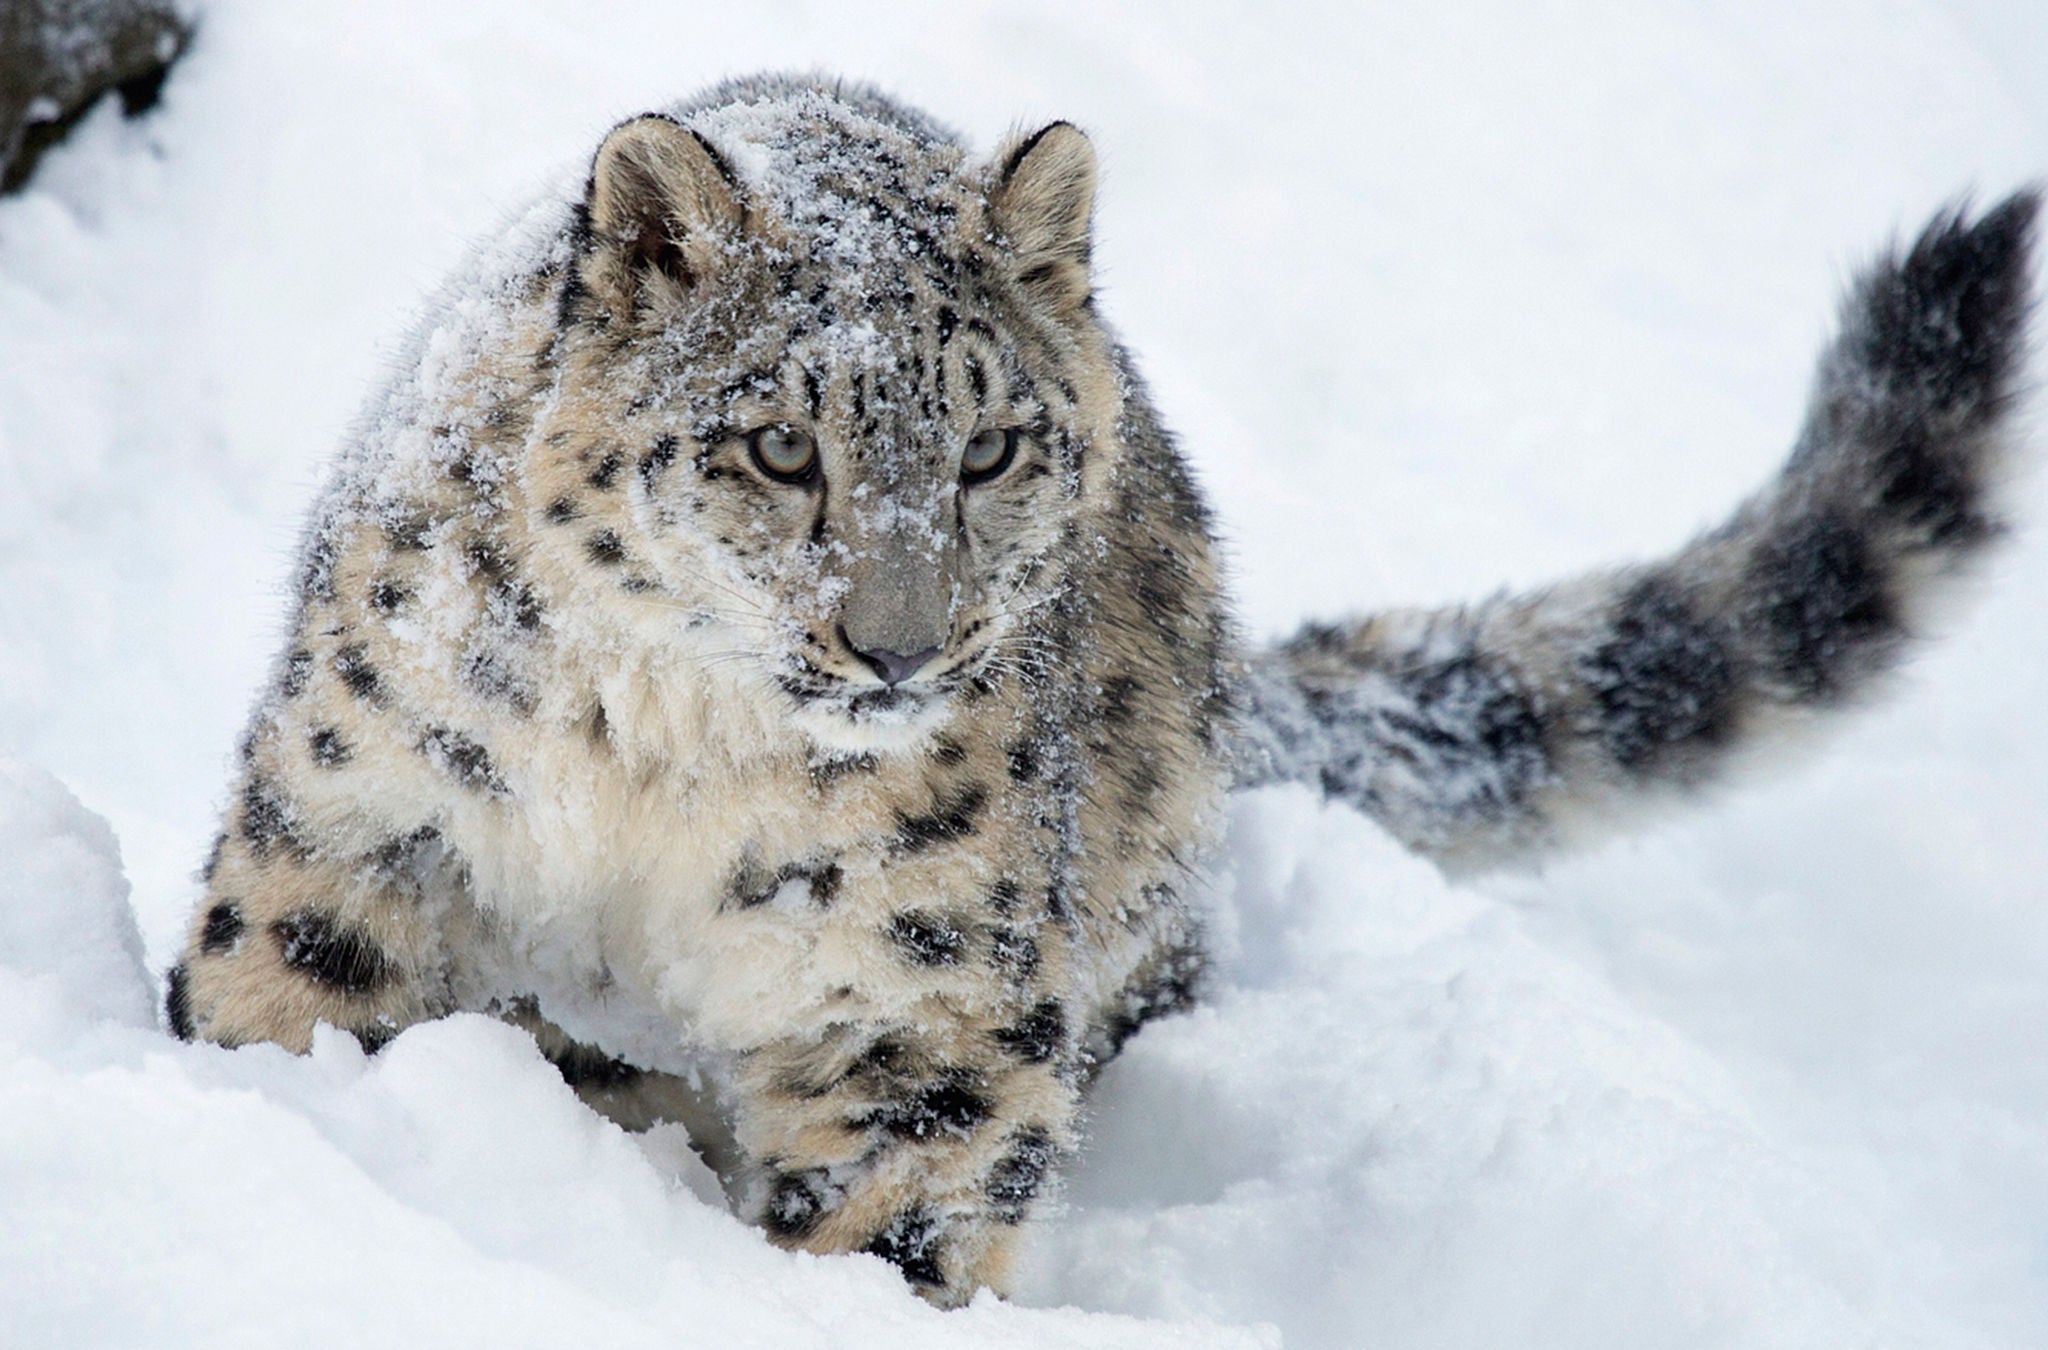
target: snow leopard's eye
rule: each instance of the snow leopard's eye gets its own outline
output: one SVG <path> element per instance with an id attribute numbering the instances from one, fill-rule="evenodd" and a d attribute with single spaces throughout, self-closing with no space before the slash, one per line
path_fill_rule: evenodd
<path id="1" fill-rule="evenodd" d="M 963 483 L 969 485 L 985 482 L 998 476 L 1007 469 L 1014 458 L 1020 433 L 1017 428 L 981 430 L 969 440 L 962 454 L 961 473 Z"/>
<path id="2" fill-rule="evenodd" d="M 800 485 L 811 483 L 817 475 L 818 456 L 814 440 L 808 433 L 783 426 L 766 426 L 748 433 L 746 438 L 752 460 L 764 474 L 777 481 Z"/>

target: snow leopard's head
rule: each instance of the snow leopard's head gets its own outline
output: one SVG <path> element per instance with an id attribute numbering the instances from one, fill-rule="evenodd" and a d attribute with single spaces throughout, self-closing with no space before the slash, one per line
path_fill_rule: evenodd
<path id="1" fill-rule="evenodd" d="M 630 510 L 580 543 L 590 565 L 616 572 L 619 589 L 698 632 L 700 651 L 753 671 L 793 704 L 800 726 L 829 750 L 886 749 L 913 743 L 944 721 L 950 703 L 1031 667 L 1033 614 L 1055 603 L 1082 545 L 1074 521 L 1110 473 L 1120 399 L 1113 349 L 1092 310 L 1089 261 L 1094 155 L 1082 132 L 1057 122 L 976 162 L 947 134 L 865 91 L 774 80 L 616 127 L 594 158 L 556 352 L 561 392 L 544 421 L 587 485 L 580 494 L 536 504 L 571 527 L 590 491 L 623 495 Z"/>

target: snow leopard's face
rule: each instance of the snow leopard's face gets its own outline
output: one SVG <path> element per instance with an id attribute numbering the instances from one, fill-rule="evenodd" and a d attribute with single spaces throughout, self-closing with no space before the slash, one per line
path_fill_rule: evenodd
<path id="1" fill-rule="evenodd" d="M 1093 162 L 1081 134 L 1060 125 L 990 166 L 968 166 L 957 147 L 874 121 L 822 96 L 772 109 L 739 107 L 694 130 L 657 117 L 626 124 L 601 149 L 588 203 L 589 236 L 567 307 L 563 409 L 582 427 L 597 421 L 622 436 L 613 470 L 633 499 L 633 537 L 594 563 L 638 569 L 625 589 L 695 629 L 708 658 L 757 671 L 820 745 L 842 752 L 911 744 L 943 722 L 954 699 L 972 698 L 1036 660 L 1030 618 L 1058 598 L 1075 552 L 1072 523 L 1115 446 L 1116 383 L 1107 344 L 1087 307 L 1086 231 Z"/>

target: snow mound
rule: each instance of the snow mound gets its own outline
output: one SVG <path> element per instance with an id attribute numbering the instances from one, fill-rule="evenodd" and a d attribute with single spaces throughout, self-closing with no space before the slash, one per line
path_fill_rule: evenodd
<path id="1" fill-rule="evenodd" d="M 1284 1306 L 1290 1344 L 1348 1346 L 1367 1327 L 1394 1345 L 1814 1346 L 1938 1337 L 1940 1325 L 1911 1291 L 1868 1279 L 1889 1263 L 1874 1197 L 1826 1160 L 1776 1142 L 1741 1088 L 1713 1059 L 1579 965 L 1546 949 L 1513 908 L 1452 885 L 1359 818 L 1296 788 L 1264 790 L 1239 802 L 1229 845 L 1235 880 L 1222 922 L 1232 951 L 1209 1005 L 1149 1030 L 1103 1076 L 1087 1153 L 1069 1188 L 1071 1211 L 1041 1244 L 1027 1292 L 1153 1315 L 1226 1317 L 1246 1307 Z"/>
<path id="2" fill-rule="evenodd" d="M 46 772 L 3 759 L 0 766 L 0 1096 L 0 1297 L 10 1344 L 358 1345 L 383 1342 L 440 1346 L 673 1345 L 680 1334 L 714 1344 L 890 1350 L 926 1347 L 1272 1348 L 1276 1334 L 981 1301 L 956 1315 L 929 1308 L 877 1257 L 826 1259 L 782 1252 L 726 1211 L 715 1180 L 673 1126 L 631 1137 L 584 1107 L 524 1032 L 487 1018 L 461 1015 L 412 1029 L 371 1059 L 352 1037 L 323 1028 L 310 1055 L 176 1043 L 154 1026 L 152 993 L 112 831 Z"/>
<path id="3" fill-rule="evenodd" d="M 142 940 L 133 914 L 115 835 L 105 820 L 85 809 L 58 780 L 41 770 L 0 756 L 0 969 L 16 981 L 37 981 L 51 991 L 71 1016 L 135 1026 L 153 1026 L 153 985 L 145 970 Z"/>

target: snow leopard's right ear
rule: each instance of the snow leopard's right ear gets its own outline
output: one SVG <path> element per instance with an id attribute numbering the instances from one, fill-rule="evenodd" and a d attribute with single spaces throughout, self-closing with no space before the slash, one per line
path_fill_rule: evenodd
<path id="1" fill-rule="evenodd" d="M 657 312 L 682 299 L 719 268 L 745 219 L 738 181 L 723 157 L 697 133 L 662 115 L 646 115 L 616 126 L 597 151 L 583 208 L 588 245 L 579 266 L 580 282 L 605 310 L 623 320 L 642 310 Z"/>
<path id="2" fill-rule="evenodd" d="M 1091 221 L 1096 178 L 1096 158 L 1088 137 L 1069 122 L 1055 122 L 1003 148 L 995 158 L 996 174 L 988 197 L 992 221 L 1012 251 L 1015 274 L 1021 286 L 1064 316 L 1084 307 L 1091 296 Z"/>

